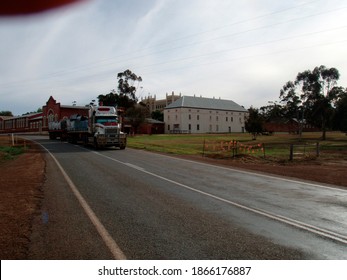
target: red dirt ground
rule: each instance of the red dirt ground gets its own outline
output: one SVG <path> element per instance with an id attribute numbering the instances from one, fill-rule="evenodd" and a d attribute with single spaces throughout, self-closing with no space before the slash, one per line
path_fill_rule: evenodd
<path id="1" fill-rule="evenodd" d="M 31 226 L 34 215 L 37 214 L 40 208 L 40 202 L 42 198 L 42 187 L 44 182 L 45 164 L 43 154 L 37 145 L 31 144 L 24 154 L 19 155 L 15 159 L 3 161 L 0 153 L 0 246 L 0 259 L 27 259 L 27 251 L 30 240 Z"/>

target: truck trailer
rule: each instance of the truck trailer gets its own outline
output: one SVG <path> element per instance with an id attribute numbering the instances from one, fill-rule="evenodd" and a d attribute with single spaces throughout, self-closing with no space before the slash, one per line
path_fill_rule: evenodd
<path id="1" fill-rule="evenodd" d="M 97 148 L 109 147 L 113 146 L 118 147 L 121 149 L 125 149 L 127 140 L 127 135 L 121 131 L 121 124 L 118 117 L 116 108 L 111 106 L 90 106 L 87 111 L 87 115 L 85 116 L 77 114 L 72 115 L 68 118 L 63 119 L 57 122 L 50 122 L 48 125 L 49 139 L 55 139 L 60 138 L 61 140 L 70 142 L 71 143 L 82 143 L 86 145 L 92 145 Z"/>

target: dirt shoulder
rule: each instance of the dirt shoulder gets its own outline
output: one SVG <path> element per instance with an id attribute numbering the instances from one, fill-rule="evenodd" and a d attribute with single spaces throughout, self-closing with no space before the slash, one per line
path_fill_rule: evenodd
<path id="1" fill-rule="evenodd" d="M 0 259 L 26 259 L 30 240 L 32 221 L 34 216 L 39 214 L 41 201 L 43 197 L 43 188 L 45 180 L 45 160 L 43 151 L 36 143 L 27 143 L 27 148 L 25 153 L 18 156 L 14 159 L 0 162 L 1 177 L 0 175 Z M 282 164 L 275 162 L 261 160 L 257 160 L 251 157 L 246 157 L 234 159 L 215 159 L 198 156 L 181 156 L 181 158 L 247 170 L 278 175 L 341 186 L 347 188 L 347 160 L 339 161 L 333 160 L 315 160 Z"/>
<path id="2" fill-rule="evenodd" d="M 15 157 L 15 159 L 4 161 L 0 163 L 1 176 L 0 177 L 0 259 L 26 259 L 28 246 L 30 240 L 31 228 L 33 217 L 39 213 L 40 203 L 43 196 L 42 187 L 44 182 L 45 164 L 43 153 L 39 146 L 29 142 L 25 153 Z"/>

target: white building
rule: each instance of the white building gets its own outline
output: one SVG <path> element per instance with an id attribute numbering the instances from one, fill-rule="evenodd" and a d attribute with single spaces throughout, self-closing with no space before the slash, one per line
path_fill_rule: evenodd
<path id="1" fill-rule="evenodd" d="M 182 96 L 182 97 L 164 108 L 165 133 L 220 133 L 243 132 L 245 131 L 245 118 L 247 114 L 247 110 L 233 101 L 220 99 L 186 96 Z"/>

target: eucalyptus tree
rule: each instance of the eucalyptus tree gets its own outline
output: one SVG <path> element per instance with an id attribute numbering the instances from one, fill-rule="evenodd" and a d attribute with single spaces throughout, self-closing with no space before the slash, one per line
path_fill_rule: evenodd
<path id="1" fill-rule="evenodd" d="M 333 128 L 344 132 L 347 133 L 347 89 L 341 89 L 341 96 L 340 98 L 336 104 L 336 108 L 333 120 Z"/>
<path id="2" fill-rule="evenodd" d="M 245 122 L 245 129 L 252 135 L 252 139 L 256 141 L 256 137 L 258 134 L 263 132 L 264 119 L 262 115 L 259 110 L 259 109 L 252 107 L 251 106 L 248 110 L 248 116 Z"/>
<path id="3" fill-rule="evenodd" d="M 322 65 L 311 70 L 307 70 L 303 72 L 299 72 L 294 82 L 290 81 L 285 84 L 280 92 L 280 98 L 287 109 L 288 114 L 296 114 L 302 130 L 302 125 L 305 120 L 309 121 L 313 124 L 321 128 L 322 132 L 322 139 L 326 140 L 326 131 L 332 118 L 334 111 L 334 107 L 342 92 L 342 88 L 337 86 L 337 82 L 340 76 L 339 71 L 335 68 L 328 68 Z"/>
<path id="4" fill-rule="evenodd" d="M 280 96 L 281 102 L 285 104 L 282 106 L 283 110 L 283 115 L 288 119 L 296 119 L 298 124 L 298 133 L 301 137 L 303 126 L 305 119 L 305 100 L 299 86 L 296 82 L 288 81 L 283 87 L 280 92 Z"/>
<path id="5" fill-rule="evenodd" d="M 140 82 L 142 82 L 142 78 L 134 73 L 128 69 L 123 72 L 118 73 L 117 76 L 118 83 L 117 90 L 113 90 L 109 93 L 105 95 L 99 95 L 98 100 L 107 106 L 116 106 L 124 108 L 125 111 L 130 108 L 136 105 L 138 100 L 137 101 L 136 92 Z"/>

